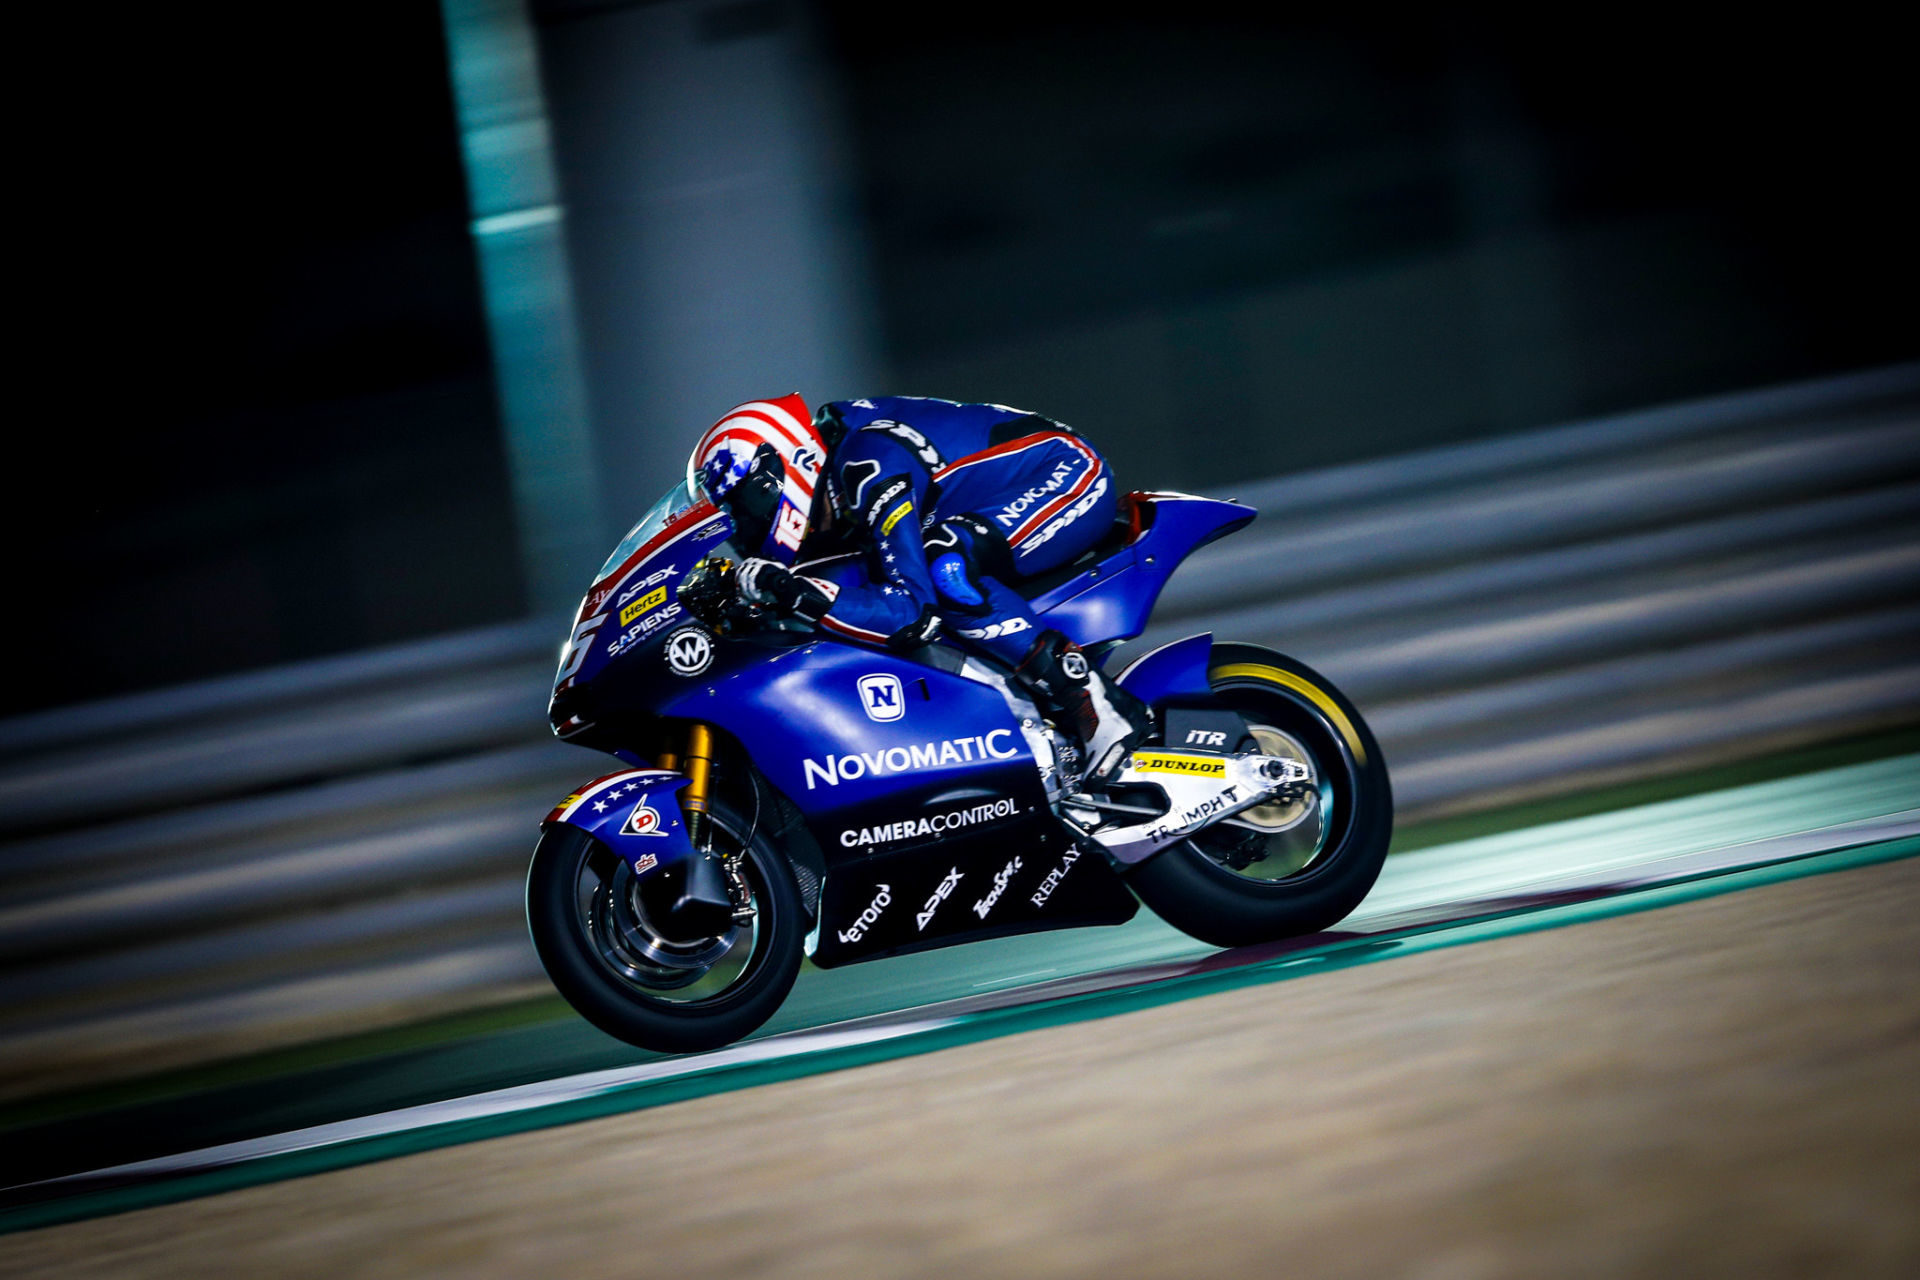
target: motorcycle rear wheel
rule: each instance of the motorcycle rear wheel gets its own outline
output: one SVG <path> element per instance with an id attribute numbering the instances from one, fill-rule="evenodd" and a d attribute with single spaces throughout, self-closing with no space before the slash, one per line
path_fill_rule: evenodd
<path id="1" fill-rule="evenodd" d="M 746 840 L 749 824 L 717 802 L 709 815 L 715 850 L 728 855 L 745 849 L 742 867 L 755 917 L 709 939 L 690 940 L 663 935 L 648 912 L 648 900 L 660 897 L 635 883 L 629 865 L 605 844 L 577 828 L 558 823 L 544 831 L 529 869 L 526 899 L 530 934 L 547 974 L 572 1007 L 600 1030 L 641 1048 L 668 1053 L 703 1051 L 739 1040 L 765 1023 L 781 1005 L 798 975 L 804 944 L 805 914 L 791 868 L 763 831 Z"/>
<path id="2" fill-rule="evenodd" d="M 1325 930 L 1352 912 L 1377 880 L 1391 838 L 1393 809 L 1387 769 L 1379 747 L 1356 708 L 1317 672 L 1272 650 L 1244 643 L 1215 643 L 1208 667 L 1215 701 L 1240 713 L 1253 731 L 1254 746 L 1269 753 L 1307 758 L 1320 782 L 1317 792 L 1291 804 L 1262 806 L 1168 847 L 1131 871 L 1128 882 L 1150 909 L 1187 934 L 1220 947 L 1240 946 Z"/>

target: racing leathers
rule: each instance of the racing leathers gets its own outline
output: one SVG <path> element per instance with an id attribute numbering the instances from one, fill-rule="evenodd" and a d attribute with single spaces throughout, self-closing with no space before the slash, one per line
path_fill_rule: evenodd
<path id="1" fill-rule="evenodd" d="M 941 630 L 1010 666 L 1046 712 L 1079 737 L 1095 770 L 1107 770 L 1152 723 L 1141 704 L 1109 682 L 1060 632 L 1044 630 L 1025 599 L 1009 584 L 1071 562 L 1096 544 L 1114 523 L 1118 494 L 1105 459 L 1088 442 L 1058 421 L 1004 406 L 911 397 L 883 397 L 825 404 L 813 419 L 829 450 L 824 476 L 838 537 L 811 535 L 791 573 L 807 583 L 801 591 L 772 565 L 742 588 L 846 638 L 910 649 Z M 841 550 L 815 555 L 817 545 L 838 540 Z"/>

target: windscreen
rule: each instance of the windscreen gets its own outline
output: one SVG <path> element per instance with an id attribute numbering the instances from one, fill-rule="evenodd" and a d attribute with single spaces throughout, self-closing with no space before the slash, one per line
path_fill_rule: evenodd
<path id="1" fill-rule="evenodd" d="M 619 543 L 599 570 L 595 580 L 599 581 L 614 571 L 631 555 L 668 525 L 673 519 L 693 506 L 698 500 L 690 483 L 682 482 L 674 485 L 653 504 Z"/>

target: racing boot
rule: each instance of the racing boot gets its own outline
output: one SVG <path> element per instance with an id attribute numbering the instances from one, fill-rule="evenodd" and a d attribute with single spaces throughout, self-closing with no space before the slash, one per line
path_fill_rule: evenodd
<path id="1" fill-rule="evenodd" d="M 1098 781 L 1114 771 L 1129 751 L 1150 733 L 1154 725 L 1150 710 L 1141 701 L 1112 682 L 1089 661 L 1082 650 L 1056 630 L 1044 631 L 1015 669 L 1015 677 L 1034 694 L 1036 703 L 1055 723 L 1077 737 L 1089 766 L 1087 780 Z"/>

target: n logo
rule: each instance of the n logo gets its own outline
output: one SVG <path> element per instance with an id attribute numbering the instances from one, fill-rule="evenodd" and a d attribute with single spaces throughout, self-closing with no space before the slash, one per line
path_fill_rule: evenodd
<path id="1" fill-rule="evenodd" d="M 878 722 L 888 722 L 900 719 L 904 714 L 904 700 L 901 681 L 893 674 L 870 674 L 860 678 L 857 683 L 865 713 L 871 719 Z"/>

